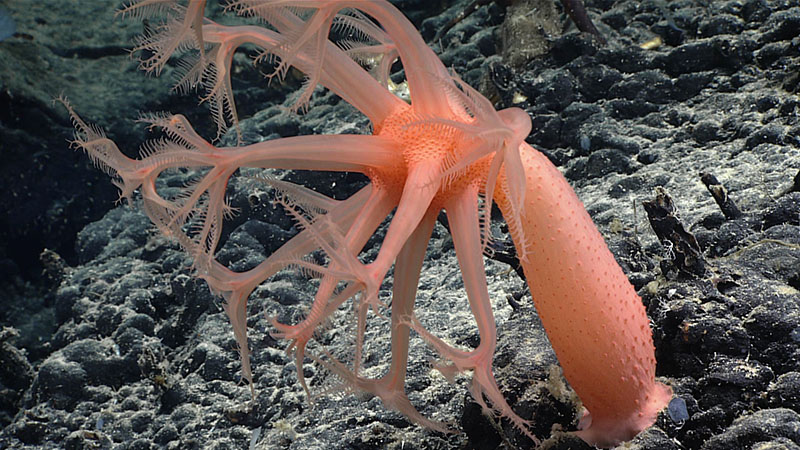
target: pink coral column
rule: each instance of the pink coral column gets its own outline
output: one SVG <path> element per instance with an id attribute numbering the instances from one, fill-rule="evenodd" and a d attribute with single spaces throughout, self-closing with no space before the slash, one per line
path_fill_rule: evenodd
<path id="1" fill-rule="evenodd" d="M 582 204 L 560 172 L 544 155 L 524 143 L 520 149 L 527 180 L 525 200 L 517 227 L 511 226 L 513 238 L 523 259 L 523 266 L 538 312 L 567 379 L 590 413 L 582 422 L 584 429 L 576 433 L 588 443 L 600 446 L 610 446 L 630 439 L 654 422 L 657 414 L 671 399 L 671 389 L 655 380 L 655 360 L 651 329 L 641 300 L 615 260 Z M 498 202 L 506 217 L 510 217 L 506 180 L 502 179 Z"/>

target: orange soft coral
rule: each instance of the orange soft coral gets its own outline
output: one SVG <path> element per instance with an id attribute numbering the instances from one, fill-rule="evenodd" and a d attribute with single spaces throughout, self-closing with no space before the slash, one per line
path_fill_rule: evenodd
<path id="1" fill-rule="evenodd" d="M 320 276 L 319 286 L 307 317 L 297 325 L 274 322 L 275 335 L 288 340 L 296 358 L 298 379 L 307 391 L 301 366 L 306 355 L 339 376 L 347 387 L 369 392 L 418 423 L 443 431 L 445 427 L 420 415 L 405 396 L 404 385 L 410 330 L 415 330 L 438 351 L 445 363 L 437 366 L 444 374 L 472 371 L 472 395 L 485 409 L 509 418 L 527 434 L 527 425 L 506 403 L 491 372 L 497 334 L 481 256 L 489 240 L 487 223 L 492 202 L 497 199 L 512 233 L 540 315 L 568 379 L 590 412 L 591 424 L 578 434 L 592 444 L 609 445 L 627 439 L 654 422 L 656 412 L 668 402 L 670 390 L 654 380 L 655 364 L 651 334 L 641 301 L 614 260 L 581 204 L 557 169 L 544 156 L 523 142 L 532 127 L 528 115 L 515 107 L 496 112 L 487 99 L 447 71 L 408 21 L 386 1 L 244 0 L 230 2 L 229 8 L 265 19 L 272 28 L 221 25 L 202 17 L 204 1 L 139 0 L 123 8 L 130 15 L 167 14 L 166 22 L 140 41 L 140 48 L 153 52 L 142 67 L 158 73 L 174 50 L 195 48 L 195 56 L 184 63 L 180 88 L 204 87 L 221 133 L 230 124 L 238 127 L 230 81 L 230 65 L 234 50 L 244 44 L 257 45 L 265 55 L 279 58 L 278 76 L 291 64 L 309 77 L 294 106 L 303 109 L 317 83 L 324 85 L 369 117 L 374 135 L 300 136 L 229 148 L 217 148 L 198 136 L 183 116 L 148 118 L 171 138 L 149 146 L 138 161 L 125 157 L 103 133 L 71 113 L 79 133 L 76 143 L 115 178 L 126 198 L 141 188 L 145 211 L 164 234 L 176 238 L 194 257 L 198 275 L 227 300 L 225 306 L 239 344 L 245 376 L 251 380 L 246 332 L 246 301 L 257 286 L 283 268 L 295 266 Z M 300 186 L 265 178 L 278 193 L 277 201 L 292 213 L 302 231 L 258 266 L 246 272 L 235 273 L 214 259 L 226 212 L 225 191 L 229 177 L 240 167 L 253 167 L 362 172 L 372 183 L 344 201 L 332 200 Z M 471 310 L 480 334 L 480 345 L 469 352 L 452 347 L 423 327 L 412 312 L 421 265 L 437 214 L 446 209 Z M 389 372 L 375 380 L 361 375 L 364 333 L 369 310 L 384 318 L 378 290 L 390 267 L 395 266 L 391 310 L 391 362 Z M 356 352 L 349 366 L 327 354 L 316 355 L 306 350 L 318 327 L 345 302 L 353 300 L 357 327 Z M 175 197 L 165 197 L 156 190 L 156 180 L 163 171 L 179 167 L 206 168 L 206 174 Z M 392 61 L 401 60 L 412 93 L 409 105 L 385 89 Z M 368 264 L 357 259 L 362 248 L 391 210 L 395 211 L 377 257 Z M 329 29 L 336 24 L 356 39 L 337 46 L 328 40 Z M 321 266 L 305 256 L 321 249 L 329 262 Z M 372 66 L 369 72 L 353 60 Z"/>

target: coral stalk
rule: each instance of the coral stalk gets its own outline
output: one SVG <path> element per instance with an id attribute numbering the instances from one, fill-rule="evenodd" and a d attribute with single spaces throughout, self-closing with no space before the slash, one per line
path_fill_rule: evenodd
<path id="1" fill-rule="evenodd" d="M 671 397 L 671 389 L 655 380 L 655 360 L 651 329 L 641 300 L 617 263 L 581 202 L 560 172 L 543 154 L 524 143 L 520 148 L 522 162 L 527 177 L 525 203 L 520 216 L 520 229 L 510 228 L 516 243 L 522 242 L 521 230 L 529 247 L 517 249 L 523 255 L 522 264 L 538 312 L 567 380 L 580 398 L 588 412 L 581 422 L 582 429 L 575 433 L 590 444 L 606 447 L 628 440 L 653 423 L 659 410 L 665 407 Z M 501 178 L 497 201 L 505 215 L 511 208 L 507 196 L 506 178 Z"/>

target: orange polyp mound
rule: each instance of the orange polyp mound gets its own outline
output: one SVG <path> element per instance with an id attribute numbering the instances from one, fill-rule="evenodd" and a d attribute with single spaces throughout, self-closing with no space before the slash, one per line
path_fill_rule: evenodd
<path id="1" fill-rule="evenodd" d="M 374 134 L 391 138 L 397 142 L 403 153 L 403 158 L 406 163 L 404 167 L 386 168 L 380 173 L 370 175 L 371 182 L 387 186 L 394 180 L 398 190 L 402 189 L 409 168 L 416 165 L 434 162 L 441 165 L 439 172 L 444 172 L 448 161 L 454 161 L 458 158 L 464 133 L 458 130 L 433 122 L 422 119 L 414 113 L 413 108 L 409 106 L 399 109 L 382 123 L 375 126 Z M 490 156 L 481 159 L 452 175 L 448 176 L 433 201 L 432 205 L 442 205 L 449 197 L 471 185 L 485 180 L 489 165 Z"/>

